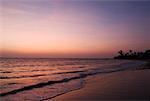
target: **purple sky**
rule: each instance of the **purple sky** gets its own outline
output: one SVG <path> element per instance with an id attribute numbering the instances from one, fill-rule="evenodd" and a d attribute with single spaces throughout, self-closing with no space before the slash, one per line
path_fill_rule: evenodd
<path id="1" fill-rule="evenodd" d="M 75 1 L 63 0 L 9 0 L 0 0 L 0 23 L 1 21 L 0 30 L 0 38 L 1 36 L 0 45 L 1 43 L 0 49 L 1 55 L 5 57 L 111 57 L 116 54 L 117 51 L 121 49 L 126 50 L 132 49 L 137 51 L 141 51 L 150 48 L 150 41 L 149 43 L 150 35 L 150 1 L 95 1 L 85 0 L 81 1 L 79 0 Z"/>

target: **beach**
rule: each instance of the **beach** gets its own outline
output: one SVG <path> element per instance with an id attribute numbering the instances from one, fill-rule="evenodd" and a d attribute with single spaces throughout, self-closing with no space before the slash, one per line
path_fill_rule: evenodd
<path id="1" fill-rule="evenodd" d="M 84 87 L 78 90 L 72 91 L 54 98 L 53 97 L 52 101 L 90 101 L 109 100 L 148 100 L 146 101 L 150 100 L 150 79 L 149 81 L 150 74 L 150 70 L 148 69 L 139 70 L 134 70 L 124 71 L 107 74 L 102 74 L 90 77 L 89 77 L 86 79 L 85 80 L 86 83 Z"/>
<path id="2" fill-rule="evenodd" d="M 150 40 L 150 32 L 149 28 L 150 24 L 150 0 L 0 0 L 0 69 L 0 101 L 95 101 L 114 100 L 112 101 L 121 100 L 125 101 L 134 100 L 146 100 L 150 101 Z"/>
<path id="3" fill-rule="evenodd" d="M 0 69 L 1 74 L 0 81 L 0 101 L 52 101 L 50 100 L 59 101 L 68 101 L 99 100 L 109 100 L 128 99 L 147 100 L 150 93 L 149 87 L 150 83 L 149 79 L 150 75 L 149 67 L 145 65 L 146 61 L 132 60 L 126 60 L 104 59 L 0 59 L 0 62 L 2 66 Z"/>

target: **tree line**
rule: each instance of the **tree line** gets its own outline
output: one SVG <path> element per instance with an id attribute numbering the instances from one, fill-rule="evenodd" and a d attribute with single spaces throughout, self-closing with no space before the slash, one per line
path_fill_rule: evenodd
<path id="1" fill-rule="evenodd" d="M 129 52 L 123 52 L 121 49 L 118 53 L 118 55 L 113 58 L 116 59 L 150 59 L 150 50 L 146 50 L 143 52 L 136 52 L 132 50 L 127 51 Z"/>

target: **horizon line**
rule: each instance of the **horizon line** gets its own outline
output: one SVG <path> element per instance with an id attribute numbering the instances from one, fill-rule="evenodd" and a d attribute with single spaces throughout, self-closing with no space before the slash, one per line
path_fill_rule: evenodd
<path id="1" fill-rule="evenodd" d="M 0 58 L 7 59 L 113 59 L 113 57 L 56 57 L 58 58 L 54 57 L 0 57 Z"/>

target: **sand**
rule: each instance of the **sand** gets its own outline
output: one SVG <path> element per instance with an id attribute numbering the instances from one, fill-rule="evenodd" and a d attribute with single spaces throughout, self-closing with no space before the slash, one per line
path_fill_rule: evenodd
<path id="1" fill-rule="evenodd" d="M 143 70 L 136 70 L 124 71 L 116 72 L 108 74 L 100 74 L 95 76 L 89 77 L 85 79 L 86 83 L 84 87 L 81 89 L 73 91 L 67 93 L 56 97 L 50 100 L 55 101 L 90 101 L 109 100 L 150 100 L 150 69 L 145 69 Z"/>

